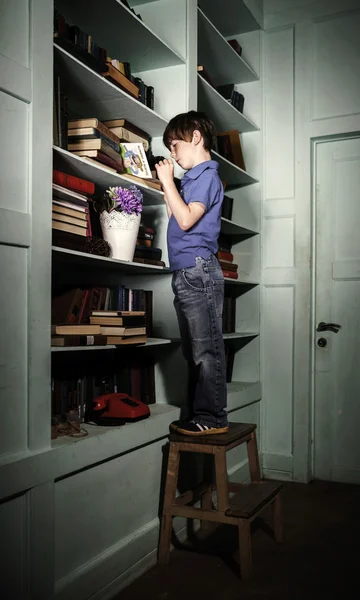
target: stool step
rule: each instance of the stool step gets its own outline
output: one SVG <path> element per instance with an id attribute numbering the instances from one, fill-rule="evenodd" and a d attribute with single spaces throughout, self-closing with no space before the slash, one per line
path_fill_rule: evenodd
<path id="1" fill-rule="evenodd" d="M 250 518 L 276 496 L 282 487 L 282 484 L 275 482 L 269 482 L 265 482 L 246 484 L 237 484 L 235 488 L 239 490 L 234 496 L 229 499 L 229 508 L 225 511 L 226 516 L 245 518 Z M 229 484 L 230 490 L 231 488 L 231 484 Z"/>
<path id="2" fill-rule="evenodd" d="M 252 433 L 256 428 L 256 424 L 233 423 L 229 423 L 229 429 L 227 433 L 210 435 L 186 435 L 174 433 L 171 433 L 169 437 L 170 442 L 187 443 L 211 446 L 226 446 Z"/>

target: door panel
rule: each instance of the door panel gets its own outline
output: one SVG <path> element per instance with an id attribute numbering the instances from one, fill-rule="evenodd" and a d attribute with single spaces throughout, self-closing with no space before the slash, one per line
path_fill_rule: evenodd
<path id="1" fill-rule="evenodd" d="M 360 419 L 360 240 L 359 232 L 360 218 L 360 139 L 352 139 L 318 144 L 316 178 L 316 293 L 315 322 L 339 323 L 341 327 L 338 333 L 329 331 L 316 333 L 315 362 L 315 477 L 337 481 L 360 482 L 360 446 L 358 442 Z M 320 348 L 317 342 L 322 337 L 327 345 Z"/>

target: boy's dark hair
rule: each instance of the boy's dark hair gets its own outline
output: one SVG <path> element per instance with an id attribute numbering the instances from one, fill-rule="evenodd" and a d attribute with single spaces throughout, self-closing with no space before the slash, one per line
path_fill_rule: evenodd
<path id="1" fill-rule="evenodd" d="M 192 140 L 193 133 L 196 129 L 201 133 L 204 143 L 204 149 L 210 152 L 215 145 L 216 147 L 216 130 L 213 123 L 204 112 L 190 111 L 189 112 L 179 114 L 172 118 L 168 124 L 163 135 L 163 143 L 169 150 L 171 143 L 174 139 L 183 140 L 189 142 Z"/>

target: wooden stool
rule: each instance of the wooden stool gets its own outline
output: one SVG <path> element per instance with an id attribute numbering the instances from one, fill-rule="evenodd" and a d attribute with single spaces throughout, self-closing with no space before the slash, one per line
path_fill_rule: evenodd
<path id="1" fill-rule="evenodd" d="M 281 484 L 261 481 L 259 459 L 255 432 L 256 424 L 230 423 L 228 433 L 219 435 L 197 436 L 189 436 L 173 433 L 169 436 L 170 444 L 158 556 L 158 564 L 168 564 L 169 558 L 173 516 L 181 516 L 190 519 L 199 519 L 202 525 L 211 522 L 230 524 L 238 526 L 240 564 L 241 578 L 245 580 L 251 578 L 251 540 L 250 525 L 252 520 L 267 506 L 271 504 L 273 512 L 274 535 L 277 542 L 282 542 L 282 523 L 280 497 Z M 205 482 L 194 490 L 189 490 L 176 497 L 180 457 L 180 452 L 193 452 L 214 455 L 215 463 L 215 485 L 211 482 Z M 251 484 L 228 483 L 226 459 L 226 452 L 246 442 L 251 480 Z M 212 508 L 212 490 L 216 490 L 217 498 L 217 509 Z M 201 500 L 201 508 L 187 505 Z M 229 492 L 234 494 L 230 499 Z"/>

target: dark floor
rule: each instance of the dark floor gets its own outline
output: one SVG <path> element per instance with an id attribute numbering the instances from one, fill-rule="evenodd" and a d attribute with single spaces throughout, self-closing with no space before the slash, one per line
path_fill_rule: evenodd
<path id="1" fill-rule="evenodd" d="M 169 566 L 155 567 L 137 580 L 118 596 L 118 600 L 213 600 L 244 600 L 251 599 L 284 600 L 336 599 L 360 597 L 358 582 L 360 571 L 360 486 L 314 482 L 307 485 L 292 483 L 284 483 L 283 500 L 285 539 L 283 545 L 277 545 L 270 536 L 257 522 L 253 522 L 253 580 L 249 583 L 241 583 L 236 572 L 237 565 L 233 560 L 236 556 L 237 536 L 235 527 L 222 526 L 207 539 L 207 543 L 200 542 L 194 551 L 188 548 L 176 549 L 171 553 Z M 349 586 L 354 585 L 353 591 L 346 595 Z"/>

